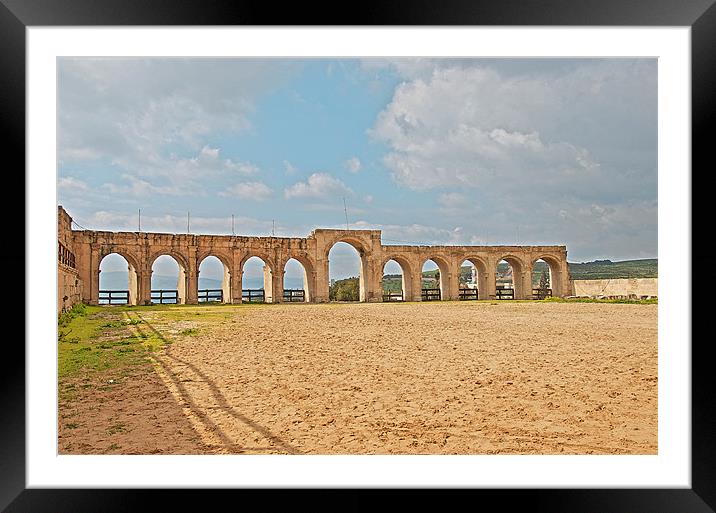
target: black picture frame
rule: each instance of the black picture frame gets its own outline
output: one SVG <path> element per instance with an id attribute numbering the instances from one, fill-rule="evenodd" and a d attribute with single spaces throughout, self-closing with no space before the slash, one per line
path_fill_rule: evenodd
<path id="1" fill-rule="evenodd" d="M 364 2 L 354 5 L 336 3 L 331 7 L 290 2 L 279 7 L 267 2 L 129 0 L 0 0 L 0 134 L 6 150 L 15 157 L 13 166 L 6 166 L 5 180 L 15 180 L 15 190 L 24 190 L 25 156 L 25 28 L 30 26 L 197 25 L 452 25 L 691 26 L 692 120 L 692 207 L 709 204 L 707 188 L 694 188 L 695 168 L 705 175 L 711 142 L 709 135 L 716 121 L 716 0 L 656 0 L 639 2 L 622 0 L 563 0 L 439 1 Z M 440 498 L 441 509 L 454 508 L 466 497 L 475 508 L 496 500 L 500 502 L 500 510 L 567 512 L 597 511 L 612 512 L 707 512 L 716 509 L 716 420 L 712 398 L 716 385 L 709 353 L 710 340 L 708 335 L 690 340 L 692 359 L 692 487 L 688 489 L 532 489 L 452 490 L 449 498 Z M 288 491 L 206 490 L 133 490 L 25 489 L 25 351 L 10 337 L 4 337 L 0 403 L 0 508 L 9 512 L 36 512 L 133 511 L 154 508 L 153 501 L 182 510 L 203 510 L 214 499 L 237 500 L 236 507 L 245 506 L 247 498 L 259 493 L 271 496 L 271 505 L 288 497 Z M 380 504 L 384 490 L 292 490 L 290 501 L 343 510 L 368 509 Z M 0 256 L 4 269 L 26 268 L 24 249 Z M 426 505 L 426 489 L 400 493 L 404 506 Z M 692 321 L 706 317 L 705 306 L 692 294 Z M 25 290 L 18 273 L 7 273 L 6 285 L 16 291 Z M 14 240 L 25 241 L 25 226 L 17 212 L 10 223 L 19 231 Z M 714 257 L 706 257 L 697 263 L 710 269 Z M 685 271 L 685 282 L 691 282 L 691 276 Z M 702 217 L 692 213 L 694 222 Z"/>

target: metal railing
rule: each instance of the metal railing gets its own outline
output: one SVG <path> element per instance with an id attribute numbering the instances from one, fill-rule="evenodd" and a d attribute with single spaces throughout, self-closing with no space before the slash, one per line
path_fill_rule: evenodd
<path id="1" fill-rule="evenodd" d="M 160 289 L 156 290 L 151 290 L 151 302 L 157 304 L 178 304 L 179 302 L 178 290 L 174 289 Z"/>
<path id="2" fill-rule="evenodd" d="M 402 289 L 401 291 L 385 291 L 383 294 L 383 301 L 385 302 L 396 301 L 404 301 Z"/>
<path id="3" fill-rule="evenodd" d="M 199 289 L 198 292 L 198 302 L 223 302 L 223 289 Z"/>
<path id="4" fill-rule="evenodd" d="M 533 299 L 540 300 L 544 299 L 548 297 L 552 297 L 552 289 L 545 289 L 533 288 L 532 291 L 532 295 Z"/>
<path id="5" fill-rule="evenodd" d="M 283 300 L 286 302 L 305 302 L 305 290 L 301 289 L 284 289 L 283 294 Z"/>
<path id="6" fill-rule="evenodd" d="M 441 293 L 440 288 L 430 289 L 422 288 L 422 301 L 430 301 L 441 300 Z"/>
<path id="7" fill-rule="evenodd" d="M 129 304 L 129 290 L 99 290 L 99 304 Z"/>
<path id="8" fill-rule="evenodd" d="M 242 302 L 265 302 L 265 298 L 264 289 L 242 289 Z"/>
<path id="9" fill-rule="evenodd" d="M 466 289 L 460 289 L 459 292 L 459 300 L 478 300 L 478 289 L 464 288 Z"/>
<path id="10" fill-rule="evenodd" d="M 514 289 L 510 288 L 497 288 L 496 291 L 495 298 L 499 300 L 503 300 L 507 299 L 512 300 L 514 299 Z"/>

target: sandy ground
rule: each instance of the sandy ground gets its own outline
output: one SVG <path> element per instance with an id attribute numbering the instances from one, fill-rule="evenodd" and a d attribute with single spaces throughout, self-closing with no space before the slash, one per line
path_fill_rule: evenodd
<path id="1" fill-rule="evenodd" d="M 516 303 L 506 301 L 385 304 L 280 305 L 183 308 L 182 321 L 177 321 L 178 310 L 137 312 L 145 321 L 141 329 L 159 331 L 171 344 L 156 356 L 151 372 L 103 397 L 103 404 L 91 396 L 85 397 L 87 411 L 78 415 L 90 427 L 89 407 L 121 419 L 126 430 L 112 435 L 118 446 L 110 453 L 455 454 L 657 454 L 657 305 Z M 84 447 L 75 446 L 68 452 L 95 452 L 108 441 L 105 428 L 102 443 L 87 432 Z"/>

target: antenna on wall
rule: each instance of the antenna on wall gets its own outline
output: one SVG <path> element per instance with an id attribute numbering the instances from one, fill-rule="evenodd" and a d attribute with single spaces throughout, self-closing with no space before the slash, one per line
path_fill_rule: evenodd
<path id="1" fill-rule="evenodd" d="M 141 209 L 138 209 L 138 232 L 141 232 Z"/>
<path id="2" fill-rule="evenodd" d="M 275 220 L 272 220 L 272 236 L 275 236 Z"/>
<path id="3" fill-rule="evenodd" d="M 190 232 L 190 214 L 191 213 L 187 212 L 187 234 L 191 233 Z"/>
<path id="4" fill-rule="evenodd" d="M 344 208 L 346 223 L 346 230 L 349 230 L 349 225 L 347 211 L 346 200 L 344 195 L 343 200 L 344 204 Z"/>

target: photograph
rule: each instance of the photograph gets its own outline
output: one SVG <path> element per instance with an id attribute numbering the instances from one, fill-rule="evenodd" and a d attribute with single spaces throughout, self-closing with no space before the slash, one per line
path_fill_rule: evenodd
<path id="1" fill-rule="evenodd" d="M 659 59 L 652 57 L 367 57 L 57 56 L 56 63 L 57 355 L 57 454 L 68 455 L 659 455 L 659 242 L 658 209 Z"/>

